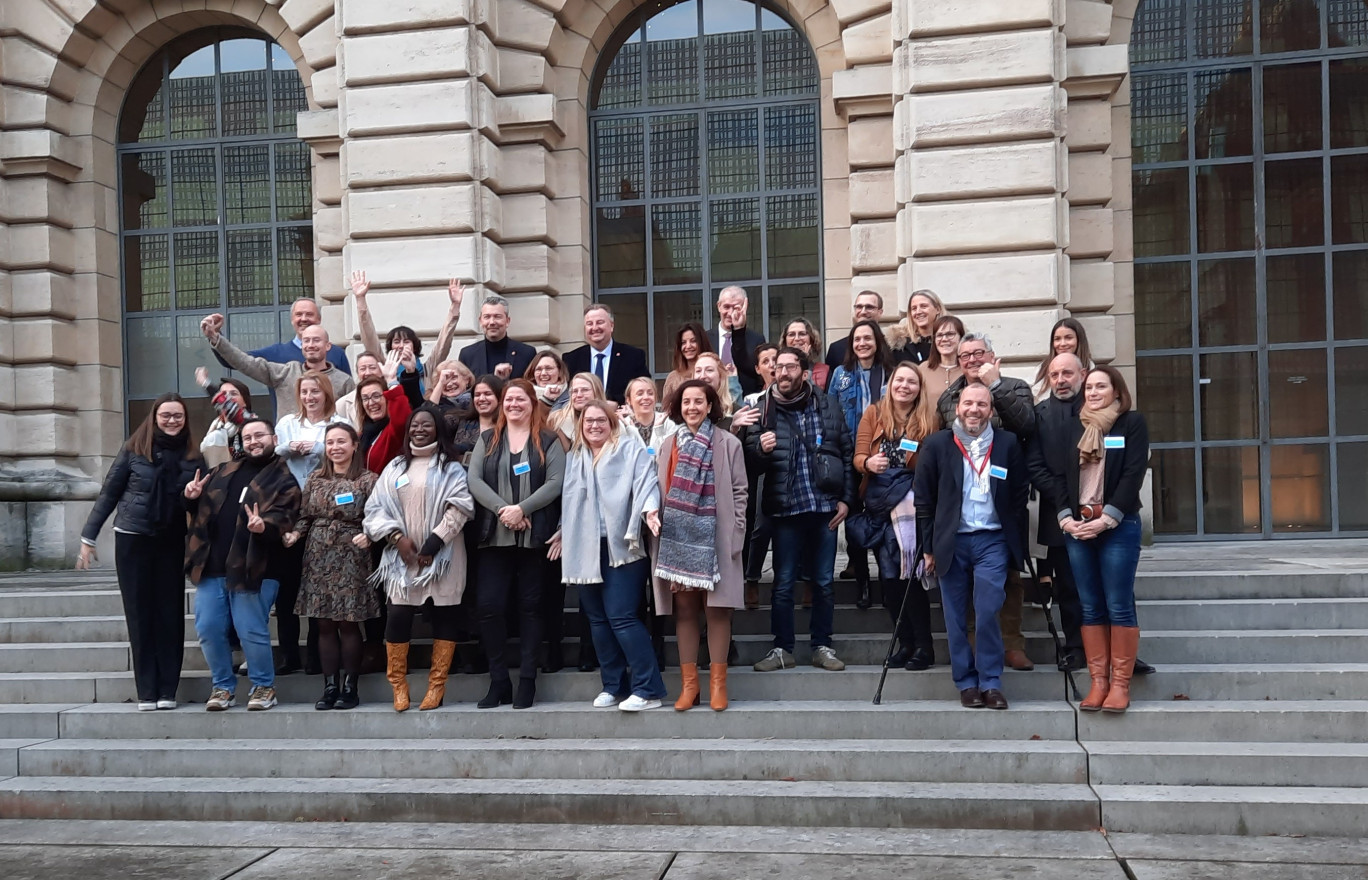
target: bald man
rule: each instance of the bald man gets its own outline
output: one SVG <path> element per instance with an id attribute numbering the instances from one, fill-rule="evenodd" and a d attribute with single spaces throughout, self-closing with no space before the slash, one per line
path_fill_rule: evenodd
<path id="1" fill-rule="evenodd" d="M 300 334 L 300 344 L 303 360 L 278 363 L 242 351 L 219 332 L 220 323 L 212 315 L 202 320 L 201 329 L 219 359 L 230 368 L 266 385 L 274 392 L 277 403 L 277 418 L 298 411 L 296 392 L 297 380 L 306 372 L 312 370 L 322 373 L 332 383 L 335 400 L 355 389 L 352 377 L 329 362 L 328 356 L 332 348 L 327 332 L 320 323 L 306 326 Z"/>

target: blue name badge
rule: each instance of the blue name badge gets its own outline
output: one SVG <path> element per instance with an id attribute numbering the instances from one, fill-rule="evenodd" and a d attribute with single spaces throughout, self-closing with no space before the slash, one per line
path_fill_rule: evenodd
<path id="1" fill-rule="evenodd" d="M 1104 439 L 1104 448 L 1109 450 L 1112 449 L 1125 449 L 1126 445 L 1126 438 L 1123 436 L 1106 436 Z"/>
<path id="2" fill-rule="evenodd" d="M 648 455 L 653 456 L 657 455 L 657 450 L 653 447 L 648 446 L 646 449 Z"/>
<path id="3" fill-rule="evenodd" d="M 401 488 L 409 484 L 409 479 L 406 474 L 402 474 L 395 480 L 395 488 Z"/>
<path id="4" fill-rule="evenodd" d="M 336 495 L 335 500 L 336 505 L 340 506 L 346 504 L 351 504 L 354 500 L 354 494 L 349 492 Z"/>
<path id="5" fill-rule="evenodd" d="M 904 438 L 899 442 L 898 447 L 900 451 L 911 453 L 917 452 L 920 444 L 916 441 Z"/>
<path id="6" fill-rule="evenodd" d="M 823 435 L 819 432 L 816 436 L 815 446 L 819 447 L 822 446 L 823 440 Z"/>
<path id="7" fill-rule="evenodd" d="M 513 465 L 512 471 L 515 476 L 521 476 L 530 473 L 531 469 L 530 463 L 525 462 L 521 462 Z"/>
<path id="8" fill-rule="evenodd" d="M 990 466 L 989 470 L 989 474 L 991 478 L 1002 480 L 1006 479 L 1008 475 L 1008 471 L 1006 468 L 999 466 Z"/>

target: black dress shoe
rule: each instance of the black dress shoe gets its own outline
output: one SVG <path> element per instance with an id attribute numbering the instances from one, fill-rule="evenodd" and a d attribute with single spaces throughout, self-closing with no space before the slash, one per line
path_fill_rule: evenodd
<path id="1" fill-rule="evenodd" d="M 324 680 L 325 688 L 322 697 L 316 702 L 315 706 L 316 710 L 332 710 L 335 706 L 340 696 L 340 691 L 338 685 L 338 678 L 335 674 L 330 676 L 324 676 Z"/>
<path id="2" fill-rule="evenodd" d="M 988 689 L 982 693 L 983 705 L 990 709 L 1001 710 L 1006 710 L 1008 707 L 1008 703 L 1002 691 L 997 689 Z"/>
<path id="3" fill-rule="evenodd" d="M 301 666 L 298 658 L 283 658 L 276 664 L 275 675 L 282 676 L 301 671 Z"/>
<path id="4" fill-rule="evenodd" d="M 540 670 L 544 673 L 553 673 L 561 671 L 564 667 L 563 653 L 561 645 L 558 643 L 548 643 L 545 658 Z"/>
<path id="5" fill-rule="evenodd" d="M 909 671 L 920 671 L 928 669 L 934 666 L 935 660 L 933 651 L 925 648 L 918 648 L 913 651 L 904 668 Z"/>
<path id="6" fill-rule="evenodd" d="M 895 668 L 905 666 L 909 661 L 913 651 L 905 645 L 900 643 L 897 650 L 888 658 L 888 664 L 889 668 Z"/>
<path id="7" fill-rule="evenodd" d="M 1137 657 L 1134 662 L 1133 671 L 1133 675 L 1150 675 L 1156 672 L 1156 668 Z"/>
<path id="8" fill-rule="evenodd" d="M 984 706 L 984 701 L 983 696 L 979 688 L 975 687 L 971 687 L 965 689 L 960 692 L 960 699 L 962 707 L 969 708 L 980 708 Z"/>
<path id="9" fill-rule="evenodd" d="M 593 660 L 585 657 L 578 665 L 578 670 L 582 672 L 592 672 L 598 670 L 598 664 Z"/>
<path id="10" fill-rule="evenodd" d="M 1057 664 L 1058 669 L 1063 672 L 1069 672 L 1081 670 L 1086 668 L 1086 655 L 1081 648 L 1073 648 L 1066 651 L 1060 658 Z"/>
<path id="11" fill-rule="evenodd" d="M 512 698 L 512 705 L 514 709 L 524 709 L 529 708 L 534 704 L 535 696 L 535 679 L 524 678 L 520 678 L 519 684 L 516 695 Z"/>
<path id="12" fill-rule="evenodd" d="M 513 700 L 511 680 L 505 679 L 501 681 L 491 681 L 490 687 L 485 697 L 477 703 L 477 708 L 486 709 L 508 704 Z"/>

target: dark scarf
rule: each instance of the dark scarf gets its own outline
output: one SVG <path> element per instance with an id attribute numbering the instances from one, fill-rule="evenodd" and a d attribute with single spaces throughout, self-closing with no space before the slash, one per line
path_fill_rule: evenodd
<path id="1" fill-rule="evenodd" d="M 795 411 L 801 411 L 806 409 L 812 400 L 813 388 L 810 382 L 804 381 L 798 391 L 790 399 L 784 396 L 777 385 L 772 386 L 770 393 L 776 405 L 783 409 Z"/>
<path id="2" fill-rule="evenodd" d="M 387 416 L 376 420 L 368 420 L 364 423 L 360 432 L 360 445 L 359 452 L 363 457 L 367 455 L 378 437 L 389 424 L 390 420 Z"/>
<path id="3" fill-rule="evenodd" d="M 183 488 L 178 483 L 181 462 L 188 444 L 189 431 L 185 429 L 174 435 L 170 435 L 154 427 L 152 462 L 156 468 L 149 499 L 151 506 L 149 518 L 158 531 L 166 529 L 172 522 L 178 508 L 175 497 Z"/>

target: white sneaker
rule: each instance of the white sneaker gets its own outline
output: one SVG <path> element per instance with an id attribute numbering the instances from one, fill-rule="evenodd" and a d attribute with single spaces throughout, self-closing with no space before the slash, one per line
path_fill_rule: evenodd
<path id="1" fill-rule="evenodd" d="M 660 708 L 662 704 L 661 700 L 657 699 L 647 699 L 634 694 L 618 704 L 618 708 L 622 711 L 631 712 L 637 712 L 650 709 Z"/>
<path id="2" fill-rule="evenodd" d="M 177 708 L 177 701 L 173 699 L 161 699 L 156 702 L 155 708 L 159 710 L 173 710 Z"/>
<path id="3" fill-rule="evenodd" d="M 594 700 L 592 704 L 594 708 L 609 708 L 619 704 L 619 699 L 614 695 L 606 691 L 599 694 Z"/>
<path id="4" fill-rule="evenodd" d="M 157 707 L 157 703 L 154 701 L 139 701 L 137 705 L 138 711 L 154 711 Z"/>
<path id="5" fill-rule="evenodd" d="M 235 695 L 226 689 L 218 688 L 214 688 L 206 704 L 206 711 L 223 711 L 235 706 Z"/>

